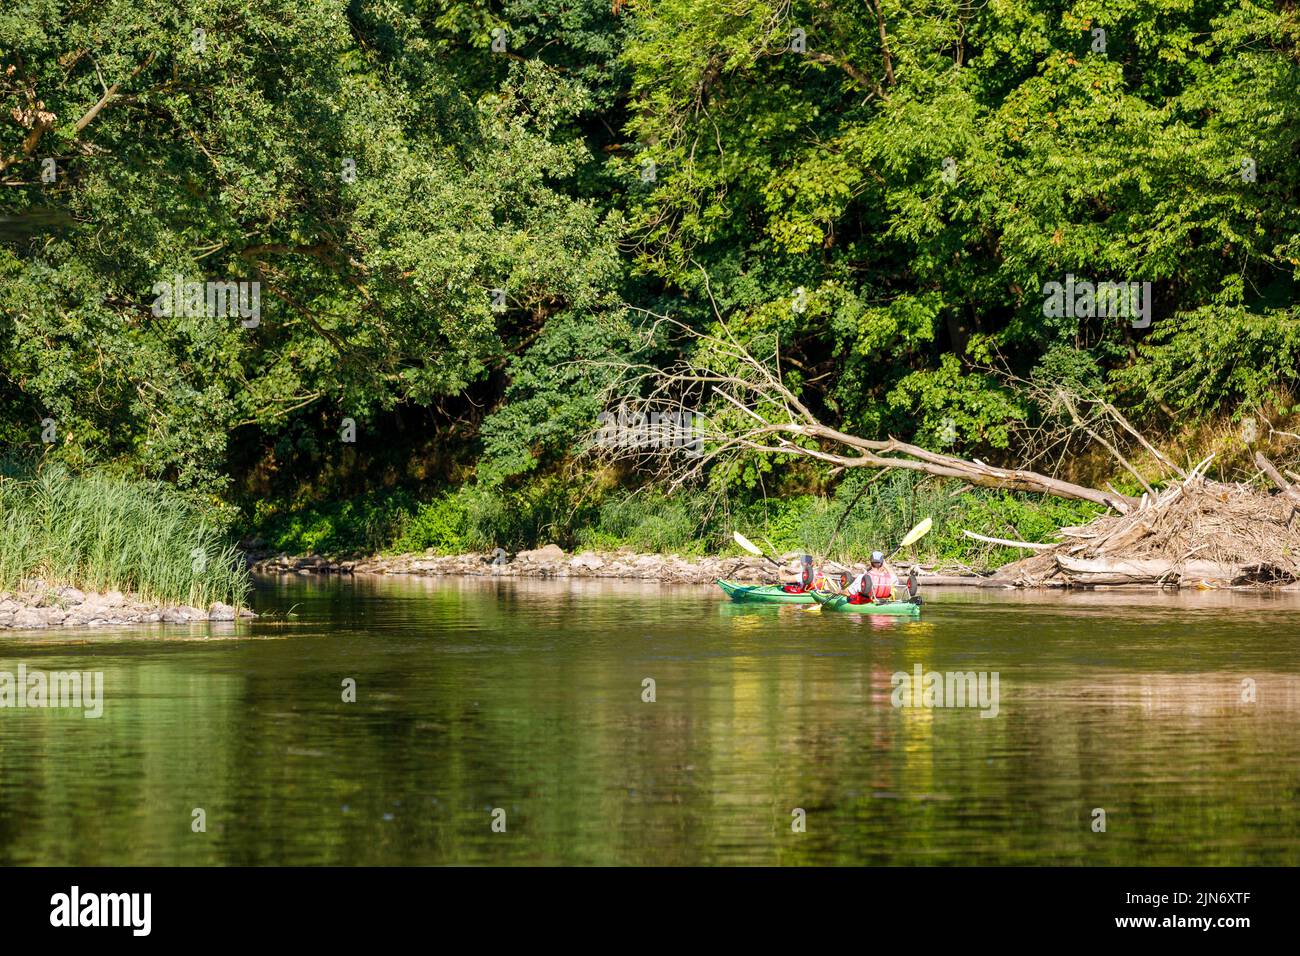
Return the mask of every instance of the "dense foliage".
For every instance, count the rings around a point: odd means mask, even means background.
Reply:
[[[199,491],[287,541],[347,541],[346,547],[471,541],[524,543],[558,525],[597,541],[636,535],[616,489],[637,486],[636,474],[590,475],[572,453],[601,410],[602,357],[626,354],[648,310],[708,328],[716,306],[758,351],[779,346],[789,380],[825,420],[870,438],[890,434],[992,460],[1016,458],[1018,427],[1035,413],[999,373],[1074,377],[1101,391],[1152,432],[1248,407],[1289,410],[1300,354],[1295,278],[1300,252],[1300,14],[1293,3],[1244,0],[931,0],[837,4],[799,0],[350,0],[9,0],[0,11],[0,440],[79,467],[94,465]],[[1068,281],[1151,283],[1147,314],[1120,318],[1044,307],[1048,284]],[[828,490],[835,483],[819,471],[756,460],[727,477],[739,508],[761,496]],[[259,282],[258,310],[158,309],[158,283]],[[667,361],[679,344],[661,339],[649,361]]]

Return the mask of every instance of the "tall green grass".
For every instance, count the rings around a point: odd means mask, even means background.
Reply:
[[[684,491],[671,495],[644,489],[637,493],[615,496],[601,505],[590,526],[579,529],[576,534],[577,545],[594,550],[613,550],[625,548],[643,552],[700,555],[711,553],[726,544],[721,534],[717,502],[704,493]]]
[[[145,601],[206,607],[217,601],[240,605],[249,591],[249,574],[202,505],[165,484],[95,475],[74,476],[58,465],[35,472],[11,465],[0,467],[0,590],[19,591],[28,579],[98,591],[116,590],[134,594]]]

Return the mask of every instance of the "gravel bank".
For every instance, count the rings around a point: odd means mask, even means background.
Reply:
[[[331,559],[315,555],[304,556],[248,554],[249,565],[255,572],[273,574],[385,574],[567,578],[617,578],[655,580],[671,583],[709,584],[720,578],[755,583],[773,581],[776,571],[766,559],[747,557],[684,557],[677,555],[642,554],[628,551],[608,552],[587,551],[570,555],[554,544],[512,555],[501,552],[444,556],[416,554],[348,560]],[[931,575],[921,571],[921,582],[931,584],[984,584],[992,579],[971,576]],[[909,565],[899,564],[895,568],[905,574]],[[996,586],[1005,587],[1007,582],[997,581]]]
[[[43,629],[59,627],[90,627],[158,623],[188,623],[214,621],[229,621],[257,616],[251,611],[216,602],[207,610],[183,605],[169,606],[139,601],[134,597],[114,590],[106,593],[88,592],[65,586],[49,586],[34,580],[22,591],[0,593],[0,629]]]

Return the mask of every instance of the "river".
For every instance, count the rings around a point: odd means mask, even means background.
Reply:
[[[1282,595],[1018,592],[934,589],[919,620],[810,613],[798,607],[732,605],[714,588],[605,581],[283,577],[259,580],[253,607],[286,616],[237,624],[62,632],[0,632],[0,670],[103,672],[102,717],[71,708],[0,709],[0,863],[57,865],[188,864],[1300,864],[1300,599]],[[894,688],[917,670],[997,677],[997,706],[931,706]]]

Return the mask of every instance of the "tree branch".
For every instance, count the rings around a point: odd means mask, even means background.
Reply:
[[[123,83],[129,82],[154,62],[156,54],[150,53],[132,72],[126,80],[115,83],[105,91],[102,97],[74,124],[73,131],[74,135],[79,135],[116,96]]]

